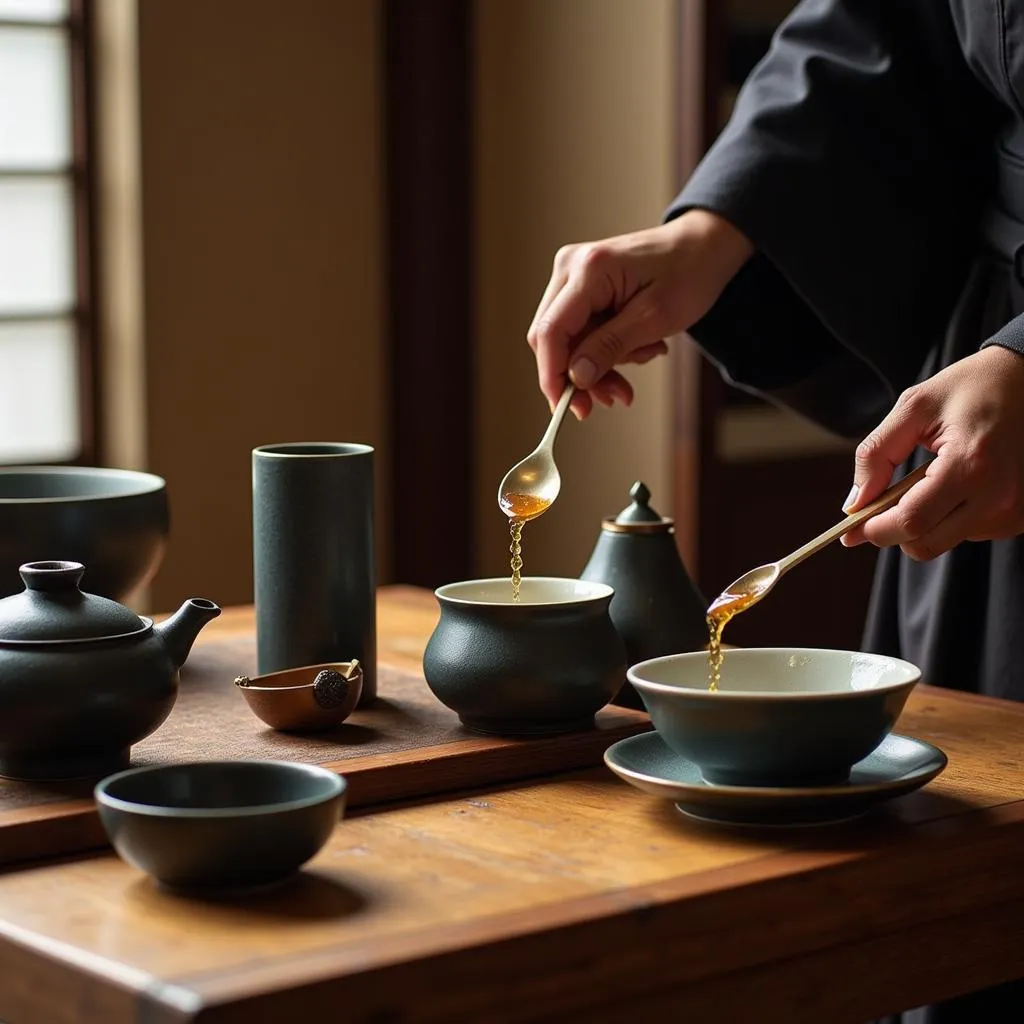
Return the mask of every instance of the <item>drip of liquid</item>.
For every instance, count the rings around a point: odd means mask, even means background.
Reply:
[[[501,508],[510,519],[510,530],[511,578],[513,602],[519,602],[520,595],[522,560],[521,537],[523,527],[527,521],[541,514],[551,505],[550,501],[534,495],[515,493],[502,494],[499,500]]]
[[[708,650],[709,680],[708,690],[713,692],[718,690],[724,656],[721,646],[722,634],[727,623],[736,615],[744,611],[756,602],[767,586],[755,583],[747,589],[733,592],[726,590],[708,608],[706,620],[709,628],[710,637]]]
[[[524,521],[520,519],[511,519],[510,526],[511,543],[510,547],[511,557],[511,577],[513,602],[519,602],[520,598],[521,574],[522,563],[521,552],[521,535]]]

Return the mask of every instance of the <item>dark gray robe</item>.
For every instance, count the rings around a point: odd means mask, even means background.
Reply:
[[[989,343],[1024,352],[1024,0],[804,0],[787,20],[740,93],[733,117],[670,209],[669,217],[696,206],[718,212],[744,231],[758,250],[691,334],[732,383],[795,409],[838,434],[858,439],[878,424],[903,389]],[[1024,701],[1024,538],[964,545],[928,563],[915,563],[893,548],[880,554],[863,647],[912,660],[931,684]],[[1001,991],[995,1012],[990,992],[903,1015],[905,1021],[980,1023],[1024,1020],[1024,984]]]

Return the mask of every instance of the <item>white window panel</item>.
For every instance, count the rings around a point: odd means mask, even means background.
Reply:
[[[0,0],[0,19],[39,22],[53,22],[66,18],[68,14],[68,0]]]
[[[66,179],[0,179],[0,314],[11,314],[42,312],[64,312],[73,307],[75,299],[73,206],[70,185]]]
[[[78,373],[75,336],[72,322],[68,318],[42,321],[0,322],[0,462],[61,461],[76,457],[80,449],[78,394]]]
[[[62,169],[71,163],[71,104],[68,41],[65,30],[57,28],[13,28],[0,26],[0,170],[41,170]]]

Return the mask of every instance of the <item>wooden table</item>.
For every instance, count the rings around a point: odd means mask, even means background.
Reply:
[[[0,875],[0,1018],[10,1024],[215,1022],[221,1024],[334,1021],[635,1021],[649,1019],[858,1024],[882,1014],[1024,975],[1024,764],[1024,707],[923,688],[913,696],[898,730],[937,742],[951,757],[948,770],[924,790],[891,803],[859,822],[827,828],[759,833],[698,825],[599,769],[414,805],[377,808],[346,819],[297,883],[275,892],[232,902],[208,903],[169,896],[111,854],[36,865]],[[416,659],[433,622],[431,602],[404,587],[382,595],[381,646],[389,655]],[[242,610],[225,613],[217,629],[251,629],[251,614]]]

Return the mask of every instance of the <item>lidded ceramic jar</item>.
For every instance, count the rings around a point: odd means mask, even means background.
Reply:
[[[614,594],[609,610],[610,616],[625,645],[630,666],[656,657],[701,649],[709,642],[706,618],[707,602],[690,577],[677,546],[673,519],[661,515],[651,507],[649,489],[639,480],[630,489],[631,503],[616,516],[603,519],[598,540],[587,564],[580,576],[582,580],[604,583],[612,587]],[[626,683],[615,698],[613,703],[643,709],[643,703],[631,684]]]

